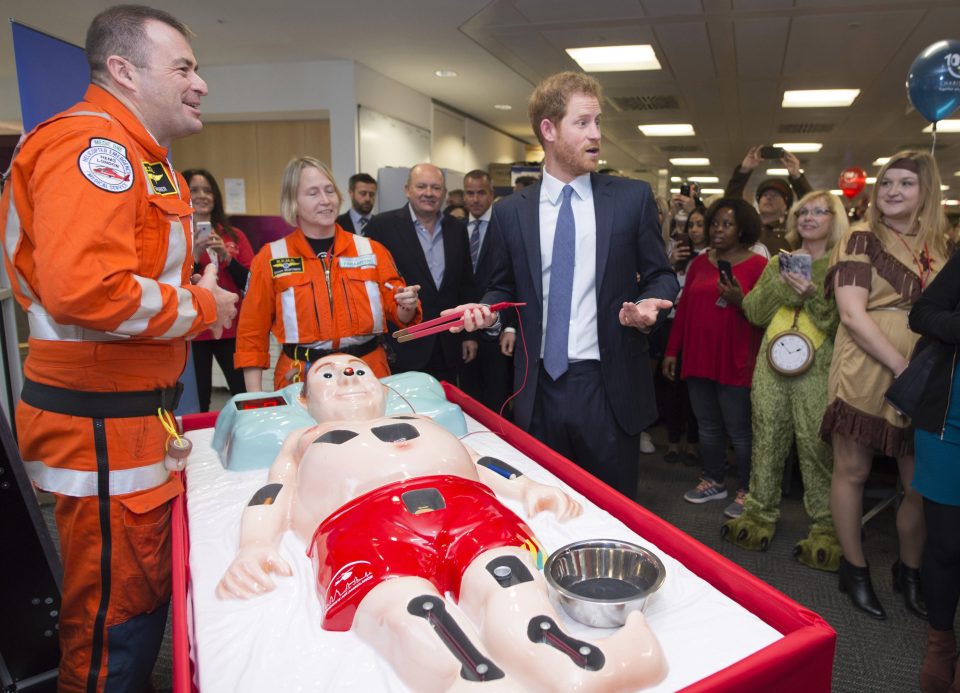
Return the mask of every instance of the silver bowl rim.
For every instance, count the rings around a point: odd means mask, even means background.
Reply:
[[[544,565],[543,574],[548,584],[560,594],[570,599],[582,602],[608,605],[620,603],[627,603],[644,599],[658,591],[665,579],[666,575],[665,567],[661,559],[650,550],[627,541],[611,539],[591,539],[572,542],[559,548],[550,554]],[[640,594],[629,599],[621,599],[615,600],[586,597],[575,593],[558,584],[552,574],[551,569],[557,558],[565,552],[574,549],[591,548],[613,548],[628,549],[640,554],[654,563],[658,571],[658,576],[654,583]]]

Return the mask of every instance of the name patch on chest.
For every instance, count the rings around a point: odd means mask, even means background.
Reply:
[[[119,193],[130,189],[133,184],[133,168],[126,155],[126,149],[121,145],[110,140],[99,138],[92,138],[90,142],[90,146],[81,153],[78,159],[78,166],[83,176],[97,187],[108,192]]]
[[[274,258],[270,260],[271,273],[274,278],[288,274],[303,273],[303,261],[302,257],[285,257],[283,258]]]
[[[146,177],[155,194],[164,196],[178,194],[171,176],[163,162],[142,162]]]
[[[371,253],[355,256],[357,257],[341,257],[337,259],[341,268],[360,268],[377,267],[377,258],[375,254]]]

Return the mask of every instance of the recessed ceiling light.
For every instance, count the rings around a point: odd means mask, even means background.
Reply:
[[[669,161],[672,165],[679,166],[710,166],[710,159],[703,157],[681,157],[679,158],[670,158]]]
[[[598,159],[598,165],[605,165],[608,163],[607,160],[602,159]]]
[[[707,195],[724,194],[725,190],[722,188],[704,188],[700,190],[702,195]]]
[[[681,182],[682,178],[678,176],[671,176],[670,178],[670,182]],[[954,175],[956,175],[960,176],[960,171],[959,171]]]
[[[866,184],[871,185],[875,184],[876,182],[876,177],[867,177],[866,180]]]
[[[670,188],[670,194],[675,195],[679,195],[680,193],[680,188]]]
[[[645,136],[652,137],[681,136],[694,136],[695,132],[692,124],[683,123],[678,124],[655,124],[639,125],[638,128]]]
[[[807,142],[805,143],[774,143],[773,147],[780,147],[790,152],[797,153],[808,153],[819,152],[822,148],[822,143]]]
[[[691,176],[687,178],[689,181],[703,183],[719,183],[719,178],[715,176]]]
[[[873,161],[871,165],[878,166],[882,166],[889,162],[890,157],[879,157]]]
[[[785,168],[773,168],[765,170],[768,176],[789,176],[789,171]],[[805,171],[801,168],[800,171],[802,173]]]
[[[512,106],[509,104],[496,104],[495,103],[494,108],[498,110],[504,110],[502,111],[512,110]]]
[[[569,56],[586,72],[636,71],[640,70],[660,70],[661,66],[651,46],[647,44],[641,45],[609,46],[586,47],[565,49]]]
[[[830,193],[837,196],[843,196],[843,191],[838,189],[833,189],[829,191],[831,192]]]
[[[790,90],[784,92],[781,107],[786,108],[835,107],[846,107],[851,105],[861,91],[858,89],[826,89],[822,90]]]
[[[940,187],[941,191],[946,191],[950,189],[950,186],[946,185],[941,185]]]
[[[449,78],[458,76],[458,73],[456,71],[447,69],[439,69],[434,72],[435,76],[443,78]]]
[[[941,120],[937,122],[937,133],[953,133],[960,132],[960,120],[954,119],[949,119],[947,120]],[[929,125],[921,131],[927,133],[931,133],[933,126]]]
[[[960,201],[959,201],[955,199],[947,199],[949,200],[944,200],[943,204],[949,206],[956,206],[960,205]]]

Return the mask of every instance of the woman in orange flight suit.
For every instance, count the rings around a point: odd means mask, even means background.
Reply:
[[[285,220],[296,227],[292,233],[263,247],[252,262],[249,284],[239,318],[235,367],[243,369],[247,392],[263,391],[263,370],[269,366],[269,331],[279,340],[283,348],[274,371],[274,389],[279,389],[303,378],[303,364],[337,351],[363,358],[380,378],[391,374],[380,336],[387,331],[387,322],[405,326],[423,319],[418,297],[419,286],[405,286],[389,252],[378,242],[347,232],[335,223],[342,197],[327,166],[311,156],[292,159],[283,173],[281,189],[281,212]]]

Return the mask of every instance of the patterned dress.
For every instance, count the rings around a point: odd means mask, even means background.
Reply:
[[[832,295],[835,276],[841,286],[857,286],[869,290],[867,313],[891,343],[903,356],[909,358],[919,336],[908,328],[908,314],[911,307],[945,262],[945,258],[924,244],[918,236],[902,235],[883,225],[875,232],[864,224],[853,227],[835,248],[825,283],[826,291]],[[883,398],[893,379],[891,371],[859,347],[842,322],[836,336],[834,353],[828,381],[828,405],[820,430],[821,436],[828,441],[834,433],[853,439],[865,447],[896,457],[913,453],[913,434],[909,418],[899,415]]]

